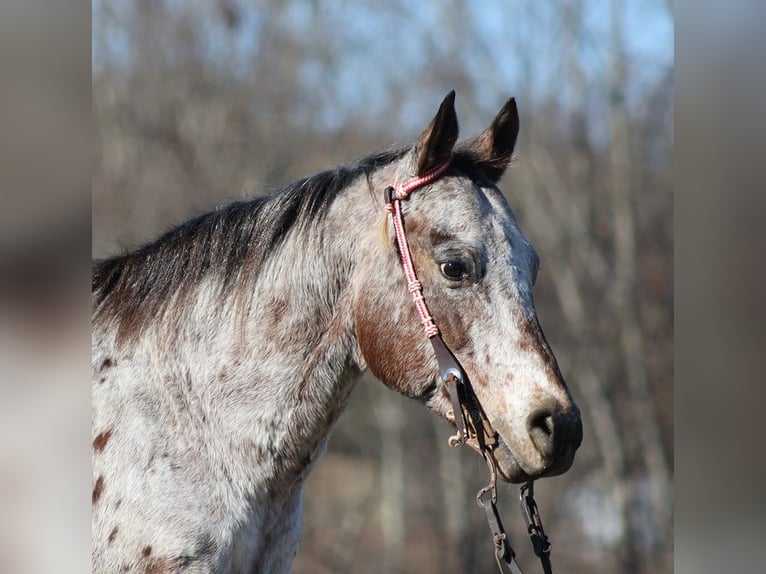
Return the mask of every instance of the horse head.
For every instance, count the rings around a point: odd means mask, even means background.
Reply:
[[[471,387],[498,437],[494,454],[500,475],[509,482],[522,482],[567,471],[582,440],[581,417],[538,320],[532,293],[539,266],[539,257],[523,233],[506,200],[496,185],[510,162],[520,126],[515,101],[509,99],[488,128],[473,139],[458,143],[458,127],[453,92],[446,97],[437,113],[409,151],[371,183],[374,193],[383,200],[385,188],[397,181],[411,180],[432,172],[437,166],[446,166],[443,173],[399,202],[411,258],[428,309],[444,340],[469,377]],[[359,349],[368,369],[388,387],[425,403],[431,410],[454,423],[456,418],[432,348],[426,337],[402,271],[395,230],[387,221],[385,231],[369,247],[360,267],[354,295],[354,322]]]

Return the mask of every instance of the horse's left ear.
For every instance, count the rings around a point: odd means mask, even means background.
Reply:
[[[510,162],[519,131],[519,118],[515,98],[510,98],[497,115],[490,126],[478,136],[462,143],[458,146],[458,150],[469,157],[476,167],[482,170],[493,182],[497,182],[503,174]]]
[[[427,128],[423,131],[418,140],[415,149],[415,153],[417,169],[417,175],[420,176],[440,163],[450,157],[453,148],[458,138],[458,123],[454,105],[455,91],[451,90],[445,97],[437,113]]]

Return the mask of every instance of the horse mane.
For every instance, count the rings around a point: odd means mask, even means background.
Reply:
[[[245,269],[247,277],[256,277],[268,257],[293,229],[304,230],[319,221],[337,196],[356,178],[364,175],[368,180],[373,172],[401,158],[410,148],[406,147],[370,155],[351,167],[342,166],[297,180],[271,195],[227,204],[175,227],[157,239],[133,251],[112,257],[94,261],[92,268],[92,299],[95,319],[119,320],[118,339],[123,340],[146,324],[151,317],[157,316],[174,296],[184,294],[206,277],[216,275],[222,293]]]

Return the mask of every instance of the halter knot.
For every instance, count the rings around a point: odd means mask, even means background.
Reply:
[[[432,322],[430,325],[426,325],[425,328],[425,333],[428,338],[434,337],[434,336],[438,335],[440,331],[439,330]]]

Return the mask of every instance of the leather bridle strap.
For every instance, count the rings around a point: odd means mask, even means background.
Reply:
[[[467,402],[466,398],[460,396],[463,391],[463,382],[466,378],[464,371],[458,360],[453,355],[442,339],[441,334],[437,334],[429,339],[432,345],[439,368],[441,378],[449,394],[452,405],[454,420],[458,432],[457,436],[458,442],[465,442],[470,438],[469,431],[469,419],[466,415],[463,405]]]
[[[530,481],[522,486],[520,492],[520,496],[521,508],[525,518],[529,535],[531,540],[534,552],[540,560],[545,574],[553,574],[552,564],[550,558],[551,545],[543,527],[541,517],[536,503],[534,499],[534,483]]]
[[[420,282],[415,271],[405,232],[401,203],[413,191],[441,177],[450,168],[450,157],[424,174],[387,188],[384,194],[385,208],[392,218],[402,270],[425,333],[431,342],[438,365],[441,378],[450,398],[457,434],[450,438],[450,445],[470,444],[479,451],[487,463],[490,473],[490,483],[477,493],[477,502],[485,511],[495,547],[495,557],[501,574],[522,574],[496,506],[497,463],[493,451],[497,444],[497,436],[472,389],[470,381],[460,363],[445,343],[428,309]],[[533,496],[531,481],[521,490],[522,504],[535,553],[540,557],[545,574],[553,574],[549,560],[550,545],[544,532]]]

